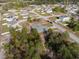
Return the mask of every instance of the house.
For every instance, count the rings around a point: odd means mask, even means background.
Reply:
[[[45,6],[43,6],[44,9],[43,10],[48,13],[52,13],[52,7],[49,5]]]
[[[32,24],[32,28],[38,29],[36,30],[40,33],[41,33],[48,30],[48,27],[38,23],[34,23],[36,24]]]
[[[47,13],[52,13],[52,8],[48,7],[46,10]]]
[[[20,13],[19,14],[21,15],[23,19],[27,19],[29,14],[30,13],[26,10],[20,10]]]
[[[69,5],[66,7],[67,12],[70,14],[77,14],[77,12],[79,9],[79,7],[77,5],[73,4]]]
[[[42,14],[47,13],[52,13],[52,9],[51,5],[43,5],[41,7],[37,8],[37,10],[41,11]]]
[[[65,22],[70,20],[71,18],[67,16],[59,16],[58,19],[57,18],[55,22]]]
[[[15,9],[11,9],[7,11],[10,12],[16,13],[18,11]]]
[[[9,15],[9,13],[4,13],[3,16],[5,17]]]
[[[13,16],[9,16],[3,19],[6,20],[8,27],[11,26],[12,26],[17,23],[17,19]]]

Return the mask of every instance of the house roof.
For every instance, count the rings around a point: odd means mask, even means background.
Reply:
[[[41,25],[43,24],[36,24],[38,23],[34,24],[33,23],[32,28],[38,29],[37,30],[39,33],[41,32],[45,32],[43,31],[48,30],[48,27],[46,26]]]

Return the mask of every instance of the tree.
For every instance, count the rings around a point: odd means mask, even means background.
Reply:
[[[47,48],[50,49],[48,50],[53,52],[55,57],[57,58],[55,59],[78,59],[79,57],[78,58],[79,54],[79,45],[77,43],[73,43],[69,41],[69,37],[67,33],[66,31],[66,33],[62,33],[54,31],[50,31],[52,30],[48,31],[49,32],[46,37],[46,42]]]
[[[79,31],[79,20],[77,23],[76,21],[76,27],[75,25],[74,31]]]
[[[75,21],[72,17],[70,21],[71,22],[67,22],[68,25],[66,25],[74,31],[79,31],[79,21]]]
[[[65,8],[57,7],[56,6],[53,10],[54,12],[58,12],[65,13]]]
[[[64,40],[66,39],[66,35],[63,33],[55,32],[51,32],[46,36],[47,38],[46,43],[47,41],[47,46],[52,49],[55,50],[56,53],[57,51],[60,47],[58,47],[62,45]]]
[[[60,48],[59,53],[61,56],[60,58],[67,59],[78,59],[79,57],[78,58],[79,54],[79,50],[77,49],[79,49],[79,45],[75,43],[71,43],[67,44],[66,42],[66,45],[64,45]]]
[[[5,45],[6,54],[5,52],[6,56],[6,59],[40,59],[41,57],[40,58],[41,50],[40,48],[42,47],[39,35],[36,29],[32,29],[30,33],[28,33],[26,28],[25,27],[20,31],[16,31],[16,29],[11,28],[10,31],[11,36],[10,41],[10,42]]]

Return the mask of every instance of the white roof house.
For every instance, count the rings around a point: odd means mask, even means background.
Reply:
[[[16,13],[18,10],[14,9],[10,9],[10,10],[7,11],[10,12]]]
[[[27,12],[29,11],[22,11],[24,12],[20,12],[20,13],[22,16],[30,14]]]
[[[48,10],[47,13],[52,13],[52,10]]]
[[[50,7],[49,6],[46,10],[47,13],[52,13],[52,8]]]
[[[79,7],[76,5],[72,4],[72,5],[67,6],[66,9],[68,12],[68,13],[72,14],[76,14],[76,13],[79,9]]]
[[[65,21],[69,21],[70,19],[70,17],[65,17],[65,19],[64,17],[62,21],[64,22]]]
[[[54,22],[63,22],[68,21],[72,18],[65,16],[60,16],[59,19],[58,19]]]
[[[52,13],[52,8],[49,4],[46,8],[45,6],[45,11],[48,13]]]
[[[3,20],[6,20],[7,22],[8,27],[13,25],[17,23],[17,21],[15,17],[11,16],[11,17],[4,18]],[[5,25],[4,23],[3,25]]]
[[[41,10],[42,14],[44,14],[44,12],[48,13],[52,13],[52,7],[49,5],[45,6],[47,5],[41,5],[43,6],[37,9]]]
[[[5,18],[2,20],[6,20],[8,22],[13,21],[13,18]]]
[[[3,16],[8,16],[9,13],[4,13]]]
[[[5,35],[10,33],[8,32],[4,32],[6,33],[1,33],[1,35]]]

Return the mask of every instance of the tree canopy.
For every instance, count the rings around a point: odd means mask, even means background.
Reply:
[[[24,28],[20,31],[16,31],[15,29],[11,28],[10,31],[11,35],[10,42],[7,44],[5,46],[6,50],[5,48],[6,52],[6,59],[40,59],[41,58],[40,55],[42,51],[41,48],[42,46],[40,38],[38,33],[36,29],[32,29],[30,33],[28,33],[26,28]]]
[[[66,31],[66,33],[62,33],[49,30],[48,32],[49,32],[47,36],[46,37],[46,46],[47,46],[49,50],[53,51],[54,54],[52,55],[54,56],[58,59],[78,59],[79,57],[78,58],[79,54],[79,44],[75,43],[69,41],[69,35],[68,35]]]

